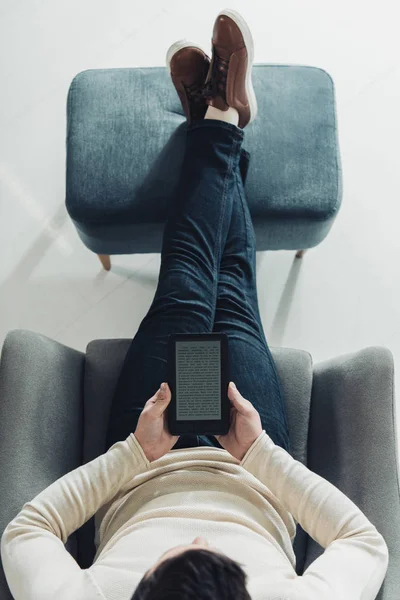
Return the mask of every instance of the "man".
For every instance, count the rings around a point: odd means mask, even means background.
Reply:
[[[257,301],[254,230],[243,190],[249,155],[242,149],[243,129],[256,115],[257,107],[251,80],[253,46],[249,28],[238,14],[226,9],[215,20],[212,62],[197,46],[179,42],[167,53],[171,74],[188,120],[187,144],[179,188],[170,206],[164,234],[159,282],[154,300],[130,347],[118,383],[111,412],[106,453],[55,482],[24,507],[7,528],[2,539],[2,560],[9,585],[15,600],[86,600],[98,598],[110,600],[189,600],[374,599],[386,574],[389,553],[382,537],[365,516],[343,493],[291,457],[287,422],[280,384],[261,324]],[[226,436],[171,436],[166,425],[166,412],[171,396],[166,380],[167,340],[170,333],[206,333],[212,331],[228,334],[232,372],[228,392],[231,403],[231,428]],[[97,522],[97,553],[92,567],[82,571],[64,547],[67,537],[95,514]],[[326,550],[301,576],[296,576],[293,544],[296,521]]]

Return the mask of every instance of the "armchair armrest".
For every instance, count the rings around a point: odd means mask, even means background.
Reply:
[[[386,577],[378,596],[377,600],[397,600],[400,586],[400,497],[394,390],[394,374],[393,357],[386,348],[373,347],[322,363],[315,367],[311,406],[308,463],[310,469],[327,479],[347,495],[364,513],[383,536],[389,549],[389,565]],[[309,539],[305,569],[324,551],[314,540]]]
[[[0,513],[0,535],[26,502],[30,500],[59,477],[79,466],[82,460],[82,431],[84,355],[36,333],[20,330],[9,332],[4,344],[0,364],[0,454],[1,458]],[[1,567],[0,572],[0,600],[12,599]],[[76,536],[71,536],[66,547],[76,557]]]

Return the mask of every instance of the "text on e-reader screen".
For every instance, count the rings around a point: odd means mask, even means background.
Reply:
[[[221,420],[221,396],[220,341],[200,341],[192,342],[177,341],[176,346],[176,392],[177,420]]]

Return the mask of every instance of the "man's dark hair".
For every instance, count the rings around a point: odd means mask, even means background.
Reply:
[[[246,574],[238,563],[224,555],[203,549],[189,549],[179,555],[165,560],[150,574],[139,582],[131,600],[252,600],[246,588]]]

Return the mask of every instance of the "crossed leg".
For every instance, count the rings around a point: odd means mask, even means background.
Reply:
[[[244,194],[240,168],[245,160],[242,150],[243,131],[233,125],[213,120],[203,120],[188,127],[186,151],[176,198],[172,204],[164,232],[159,279],[154,299],[129,348],[117,385],[111,410],[107,440],[107,448],[119,440],[124,439],[134,430],[144,404],[157,390],[161,382],[167,378],[168,336],[172,333],[207,333],[214,331],[227,333],[229,340],[231,376],[244,396],[251,401],[260,413],[263,427],[276,443],[288,450],[289,441],[284,402],[272,357],[268,348],[259,315],[256,285],[254,231]],[[213,436],[181,436],[175,447],[206,445],[220,446]]]

